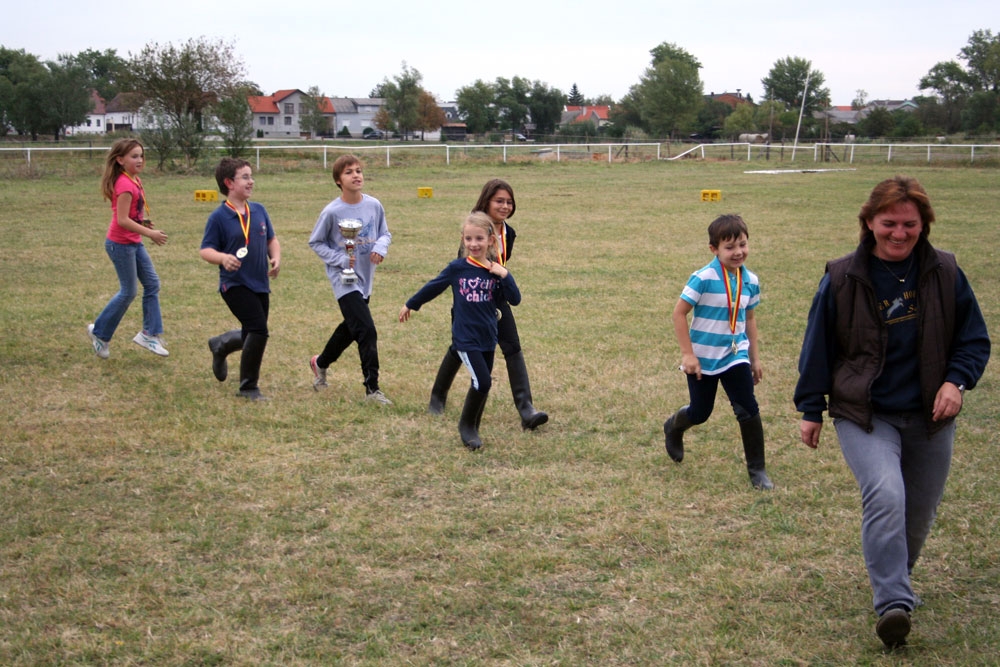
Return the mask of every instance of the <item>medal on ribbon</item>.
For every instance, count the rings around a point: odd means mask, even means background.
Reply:
[[[233,211],[237,215],[245,240],[245,246],[237,250],[235,254],[237,258],[242,259],[246,257],[248,253],[250,222],[250,212],[249,205],[245,203],[245,217],[227,200],[224,204]]]
[[[735,275],[736,281],[736,285],[735,292],[731,284],[729,274],[724,264],[722,267],[723,281],[725,285],[727,300],[729,326],[733,337],[731,345],[731,350],[734,355],[738,353],[738,347],[736,335],[736,330],[740,300],[743,286],[742,277],[742,273],[738,268]]]

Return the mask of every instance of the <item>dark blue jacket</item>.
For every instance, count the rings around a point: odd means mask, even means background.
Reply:
[[[493,351],[497,345],[498,328],[497,323],[497,305],[502,299],[514,307],[520,303],[521,295],[511,273],[501,279],[463,258],[452,261],[439,275],[426,284],[405,303],[406,307],[416,311],[423,305],[442,293],[450,285],[453,292],[452,338],[454,348],[459,351]]]

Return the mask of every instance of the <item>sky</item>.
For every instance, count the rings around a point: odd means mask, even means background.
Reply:
[[[700,62],[704,93],[741,92],[758,101],[764,96],[761,82],[780,58],[803,58],[824,75],[833,105],[849,105],[863,89],[869,99],[903,99],[922,94],[917,83],[935,64],[955,59],[976,29],[1000,34],[1000,3],[995,0],[909,0],[859,0],[752,3],[723,0],[587,0],[566,3],[543,0],[508,0],[502,3],[431,3],[414,0],[381,0],[372,5],[299,0],[240,0],[231,5],[192,0],[121,5],[120,9],[66,0],[37,0],[0,10],[0,46],[23,50],[45,60],[90,49],[114,49],[123,59],[139,53],[148,43],[180,45],[194,37],[230,43],[245,65],[247,76],[267,94],[284,89],[317,87],[330,97],[366,97],[377,84],[400,75],[404,63],[421,74],[423,88],[444,101],[453,101],[457,90],[480,80],[520,77],[569,93],[573,83],[586,98],[607,95],[620,100],[651,65],[650,50],[665,41],[686,50]]]

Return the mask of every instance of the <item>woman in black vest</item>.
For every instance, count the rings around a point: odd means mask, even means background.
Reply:
[[[799,361],[800,376],[793,400],[803,416],[799,427],[803,443],[812,448],[818,447],[824,409],[833,419],[842,452],[859,485],[863,503],[862,544],[874,598],[877,634],[888,649],[904,644],[910,629],[910,614],[919,602],[911,587],[910,574],[933,523],[949,472],[955,429],[954,419],[961,409],[965,391],[973,388],[983,373],[991,351],[988,332],[975,295],[952,254],[934,249],[927,239],[935,215],[925,190],[915,179],[899,176],[879,183],[859,212],[860,245],[853,253],[829,263],[813,301]]]

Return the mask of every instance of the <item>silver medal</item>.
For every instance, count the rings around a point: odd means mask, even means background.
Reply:
[[[738,352],[738,347],[737,343],[734,339],[731,345],[731,347],[733,354],[737,354]]]
[[[239,248],[235,253],[237,258],[242,259],[246,257],[248,253],[248,248],[244,246],[244,247]]]

